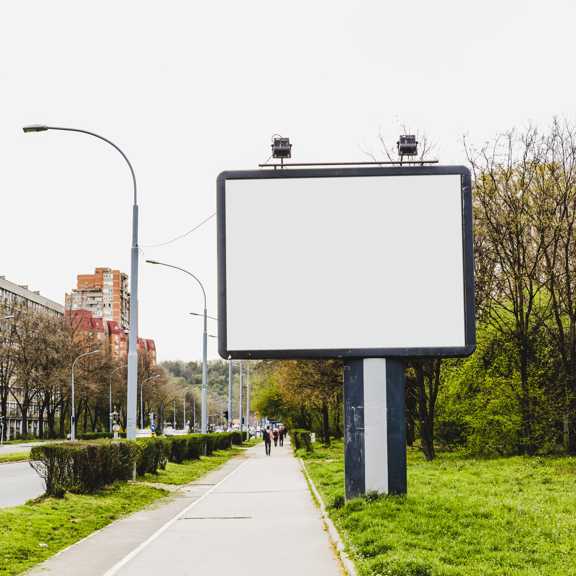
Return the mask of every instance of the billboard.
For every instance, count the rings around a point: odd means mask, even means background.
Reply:
[[[407,167],[258,171],[233,171],[220,173],[217,183],[219,353],[225,358],[433,357],[469,355],[475,347],[471,185],[469,169],[461,166]]]

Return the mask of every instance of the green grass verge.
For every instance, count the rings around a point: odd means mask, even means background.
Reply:
[[[22,451],[24,452],[11,453],[0,455],[0,464],[5,463],[16,462],[20,462],[29,460],[30,452],[28,451]]]
[[[301,455],[328,508],[329,513],[344,538],[362,576],[565,576],[576,573],[576,457],[474,459],[452,454],[441,454],[434,462],[426,462],[419,453],[410,451],[408,461],[408,496],[354,499],[342,506],[344,474],[342,442],[327,449],[316,444],[314,453]]]
[[[5,576],[18,574],[53,555],[57,552],[121,517],[145,506],[166,495],[165,491],[147,486],[123,483],[118,483],[93,495],[79,495],[67,494],[63,499],[47,498],[28,503],[24,505],[0,511],[0,575]]]
[[[225,463],[231,458],[243,452],[243,448],[234,448],[224,451],[216,451],[210,456],[206,457],[202,457],[198,460],[194,460],[186,461],[180,464],[168,463],[165,470],[160,470],[157,475],[151,474],[147,474],[140,479],[145,482],[160,483],[165,484],[182,485],[191,482],[201,477]]]

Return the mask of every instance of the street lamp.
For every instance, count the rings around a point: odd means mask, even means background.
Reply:
[[[232,415],[232,390],[233,368],[233,363],[230,357],[228,360],[228,388],[227,411],[228,416],[227,419],[227,427],[229,431],[231,427]],[[204,316],[202,314],[195,312],[190,312],[190,315],[200,317]],[[218,318],[213,316],[207,315],[207,318],[218,322]],[[213,335],[207,335],[213,338],[217,338],[217,336]]]
[[[243,391],[244,381],[243,362],[241,359],[239,362],[239,420],[240,432],[242,435],[243,427]]]
[[[137,348],[138,328],[138,219],[137,186],[135,172],[127,156],[116,144],[104,137],[93,132],[81,129],[41,125],[30,125],[23,128],[24,133],[41,132],[51,130],[65,131],[85,134],[94,137],[107,143],[119,152],[128,166],[132,177],[133,187],[132,232],[131,258],[130,295],[130,320],[128,364],[127,409],[127,439],[132,440],[136,438],[136,427],[138,363],[138,352]]]
[[[141,382],[140,389],[141,394],[140,397],[140,414],[141,426],[140,426],[143,431],[144,428],[144,410],[143,393],[144,383],[149,381],[160,377],[159,373],[150,377]]]
[[[112,399],[112,377],[114,373],[121,369],[126,368],[126,364],[118,367],[111,371],[109,378],[109,421],[110,419],[109,426],[109,432],[112,433],[113,429],[113,422]]]
[[[187,274],[193,278],[199,285],[202,291],[204,300],[203,321],[203,348],[202,352],[203,356],[202,363],[202,384],[201,407],[201,433],[207,433],[207,390],[208,386],[207,363],[207,301],[205,288],[199,278],[187,270],[180,267],[153,260],[146,260],[147,263],[164,266],[178,270]]]
[[[76,363],[82,358],[91,355],[96,354],[100,352],[100,350],[95,350],[89,352],[83,353],[76,357],[72,364],[71,373],[71,441],[75,441],[76,437],[75,404],[75,385],[74,372]]]
[[[250,431],[250,413],[251,405],[250,407],[251,400],[250,377],[250,365],[247,361],[246,368],[246,393],[247,397],[246,400],[246,421],[247,435],[248,433],[247,439],[249,439]]]
[[[232,415],[232,392],[233,370],[233,363],[231,358],[228,359],[228,395],[227,404],[228,418],[227,425],[229,431],[231,429]]]

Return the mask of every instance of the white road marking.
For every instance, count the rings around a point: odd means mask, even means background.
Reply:
[[[172,525],[199,503],[217,489],[221,485],[241,469],[248,461],[245,461],[216,484],[214,485],[206,492],[162,526],[147,539],[106,572],[103,576],[115,576],[119,573],[120,569],[124,567],[149,545],[154,541]]]

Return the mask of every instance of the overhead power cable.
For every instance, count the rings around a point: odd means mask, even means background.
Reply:
[[[154,248],[166,246],[171,244],[186,237],[192,233],[200,228],[214,217],[216,216],[216,212],[214,212],[192,228],[184,233],[170,240],[163,242],[155,244],[148,244],[138,246],[141,248]]]

